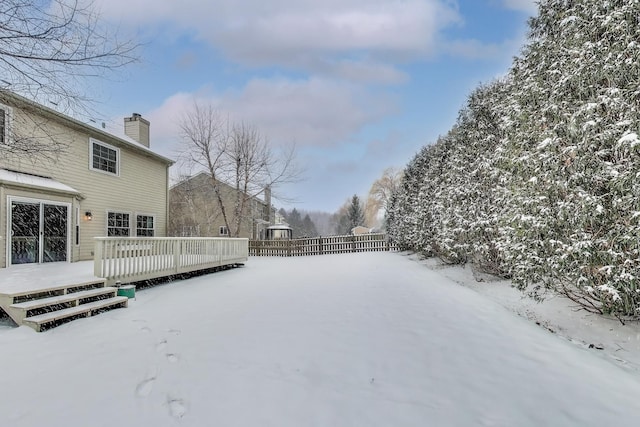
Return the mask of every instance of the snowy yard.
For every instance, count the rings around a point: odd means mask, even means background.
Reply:
[[[640,376],[636,364],[617,361],[608,352],[595,350],[552,333],[504,307],[497,298],[474,291],[413,257],[389,252],[292,258],[251,258],[245,267],[139,291],[129,307],[71,323],[41,334],[26,327],[0,329],[0,365],[2,369],[0,412],[3,426],[20,427],[63,426],[272,426],[276,427],[333,426],[581,426],[634,425],[640,422]]]

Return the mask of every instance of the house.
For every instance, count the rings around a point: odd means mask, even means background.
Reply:
[[[193,176],[187,177],[171,187],[169,193],[170,218],[169,234],[173,236],[190,237],[226,237],[230,234],[223,217],[221,207],[213,188],[211,175],[205,172],[201,172]],[[238,237],[256,239],[263,238],[265,229],[274,222],[275,210],[271,206],[270,191],[267,187],[264,191],[264,200],[254,197],[249,197],[249,202],[242,219]],[[229,224],[235,224],[236,219],[233,215],[233,208],[239,192],[235,188],[221,181],[216,181],[219,187],[223,204],[225,208]]]
[[[168,171],[173,161],[150,150],[150,123],[137,113],[124,119],[124,134],[119,136],[85,123],[10,92],[0,90],[0,267],[29,263],[70,262],[93,259],[94,238],[98,236],[166,236],[168,220]],[[17,148],[21,147],[37,147],[30,153]]]

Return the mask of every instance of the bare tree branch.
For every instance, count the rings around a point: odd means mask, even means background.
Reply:
[[[95,78],[106,78],[115,71],[137,60],[138,44],[130,40],[120,40],[116,30],[109,29],[101,20],[99,13],[92,3],[78,0],[1,0],[0,5],[0,103],[6,102],[6,90],[46,105],[51,102],[62,112],[69,114],[91,116],[90,104],[92,99],[86,88],[89,81]],[[0,146],[0,152],[10,152],[15,155],[22,153],[25,158],[29,156],[40,146],[38,141],[29,141],[27,134],[14,139],[12,147]],[[51,144],[50,148],[60,149],[63,144]]]
[[[251,219],[253,215],[251,201],[264,193],[265,189],[271,189],[296,180],[300,177],[300,171],[295,164],[295,148],[289,148],[284,153],[274,150],[270,143],[254,126],[244,123],[230,124],[228,118],[224,118],[213,106],[200,104],[195,102],[192,108],[184,114],[180,125],[183,148],[181,159],[183,164],[199,167],[207,171],[211,178],[211,185],[230,236],[239,236],[247,219]],[[224,185],[234,188],[232,197],[224,193]]]

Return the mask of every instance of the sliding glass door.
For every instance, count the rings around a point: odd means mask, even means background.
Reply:
[[[11,264],[40,263],[64,261],[68,261],[69,233],[69,206],[45,201],[33,201],[11,200],[10,228],[11,233]]]

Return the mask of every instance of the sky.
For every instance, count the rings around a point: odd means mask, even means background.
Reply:
[[[160,2],[153,0],[95,0],[105,21],[118,27],[120,36],[133,38],[141,44],[140,61],[94,87],[100,114],[95,123],[106,121],[111,126],[122,126],[123,117],[138,112],[151,122],[151,148],[173,159],[184,149],[178,130],[181,117],[197,102],[211,105],[233,121],[253,125],[275,150],[295,145],[302,180],[274,189],[276,207],[334,212],[354,194],[365,198],[373,182],[389,167],[403,168],[419,149],[450,129],[470,92],[478,85],[505,74],[526,40],[527,19],[537,12],[534,0],[274,0],[268,2],[253,0],[189,0]],[[174,178],[188,171],[177,165],[172,168]]]

